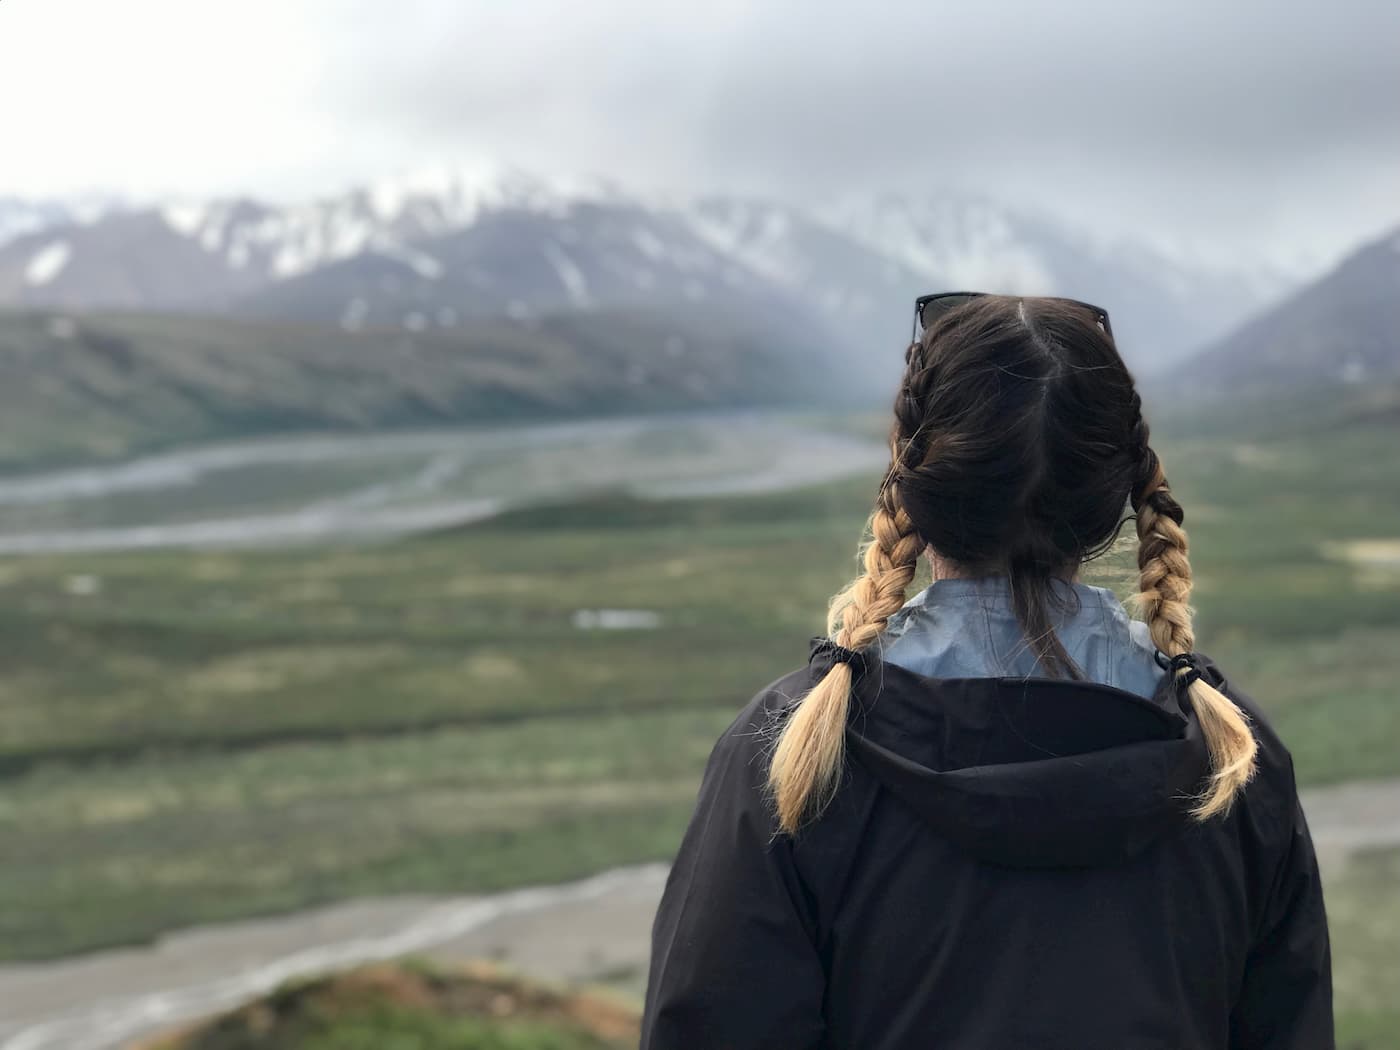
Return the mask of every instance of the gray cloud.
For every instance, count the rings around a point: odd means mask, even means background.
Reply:
[[[405,10],[438,13],[432,33],[410,18],[397,32],[348,39],[353,56],[325,86],[328,105],[351,105],[386,138],[503,153],[532,166],[600,171],[643,185],[730,188],[809,199],[861,188],[925,189],[946,184],[976,187],[1103,223],[1110,234],[1142,226],[1157,234],[1271,249],[1329,252],[1400,218],[1400,6],[1387,2],[1271,3],[965,2],[781,0],[691,6],[683,17],[664,4],[613,2],[589,7],[519,0],[505,14],[484,15],[481,6],[420,3]]]
[[[253,0],[237,8],[237,20],[275,19],[276,59],[261,67],[256,53],[212,69],[224,123],[190,148],[186,136],[170,136],[169,157],[117,158],[89,151],[91,184],[111,176],[157,188],[232,189],[302,194],[450,158],[484,155],[548,172],[602,174],[646,188],[729,189],[814,201],[852,190],[970,187],[1098,224],[1107,236],[1135,232],[1199,242],[1222,251],[1331,254],[1400,220],[1400,6],[1388,0],[1179,1],[1039,0],[719,0],[683,5],[656,0],[398,0],[301,0],[295,5]],[[237,76],[256,86],[270,73],[278,79],[239,120]],[[148,59],[123,49],[127,69],[157,64],[175,42],[155,35]],[[201,61],[185,63],[177,91],[198,95]],[[158,117],[137,105],[125,114],[134,132]],[[26,167],[28,185],[43,180],[36,160]],[[163,141],[159,128],[148,128],[142,143]],[[132,49],[151,35],[132,32]]]

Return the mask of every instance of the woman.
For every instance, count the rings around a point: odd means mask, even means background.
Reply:
[[[642,1043],[644,1050],[897,1050],[1283,1048],[1325,1050],[1333,1045],[1328,938],[1316,863],[1287,752],[1255,705],[1194,649],[1185,518],[1151,446],[1140,402],[1103,310],[1073,301],[956,294],[923,298],[895,409],[891,465],[877,497],[860,577],[832,601],[828,638],[814,640],[808,665],[763,689],[718,742],[656,919]],[[1141,623],[1130,622],[1111,592],[1079,583],[1078,567],[1112,545],[1129,506],[1137,522]],[[906,594],[922,555],[932,560],[934,583],[908,603]]]

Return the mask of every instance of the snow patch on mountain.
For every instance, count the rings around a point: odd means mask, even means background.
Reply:
[[[380,255],[403,264],[419,276],[429,280],[439,280],[445,271],[443,264],[427,252],[391,243],[380,244],[375,250]]]
[[[577,307],[586,308],[592,303],[587,281],[581,269],[567,254],[559,244],[553,242],[544,244],[543,251],[546,258],[558,276],[571,302]]]
[[[632,233],[632,240],[635,246],[648,258],[655,261],[659,261],[665,258],[667,251],[665,243],[651,230],[643,226],[638,226]]]
[[[827,222],[869,248],[883,253],[927,279],[931,287],[959,288],[1033,295],[1055,293],[1055,278],[1038,249],[1019,231],[1015,215],[989,202],[943,194],[917,199],[891,193],[872,197],[847,199],[822,212]]]
[[[31,288],[49,284],[67,266],[72,255],[72,248],[68,241],[60,239],[48,243],[32,256],[25,270],[25,281]]]
[[[161,216],[175,232],[187,237],[198,237],[202,232],[209,213],[209,208],[204,204],[184,202],[171,202],[161,208]]]
[[[468,227],[483,214],[492,210],[521,209],[561,218],[577,203],[617,200],[621,193],[604,180],[569,178],[547,179],[512,166],[479,159],[451,164],[441,164],[399,176],[376,181],[364,192],[372,213],[381,224],[402,224],[416,229],[419,235],[439,235]]]
[[[714,201],[707,206],[692,207],[684,214],[696,232],[719,252],[737,258],[751,270],[787,285],[798,285],[804,276],[805,262],[792,239],[794,221],[786,211],[776,206],[768,206],[747,202],[738,202],[726,207],[718,207]]]

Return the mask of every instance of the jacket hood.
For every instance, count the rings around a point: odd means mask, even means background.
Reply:
[[[983,861],[1018,868],[1086,867],[1121,863],[1137,855],[1170,830],[1190,822],[1189,810],[1209,771],[1209,752],[1189,701],[1178,702],[1171,679],[1164,677],[1151,699],[1107,685],[1047,678],[927,678],[868,654],[856,673],[847,743],[849,755],[936,834]],[[813,638],[808,671],[815,685],[834,662],[830,642]],[[1212,684],[1222,684],[1215,666],[1206,662]]]

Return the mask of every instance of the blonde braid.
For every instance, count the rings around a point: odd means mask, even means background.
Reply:
[[[1188,537],[1182,525],[1184,514],[1172,496],[1159,459],[1145,443],[1141,447],[1143,470],[1133,502],[1137,517],[1140,579],[1137,603],[1148,625],[1156,648],[1169,657],[1192,652],[1195,644],[1190,599],[1192,584]],[[1201,822],[1228,810],[1235,797],[1255,773],[1257,744],[1244,713],[1236,704],[1198,675],[1188,683],[1186,692],[1199,721],[1211,757],[1210,785],[1192,812]],[[1173,672],[1179,677],[1191,674],[1187,668]]]
[[[805,821],[818,817],[835,795],[844,758],[844,738],[854,674],[848,662],[836,661],[821,680],[791,711],[772,756],[767,780],[782,831],[793,835]],[[828,635],[841,647],[859,651],[875,640],[891,616],[902,607],[924,545],[917,536],[907,513],[899,505],[892,486],[887,483],[869,523],[870,541],[863,550],[864,573],[832,599],[828,617]]]

